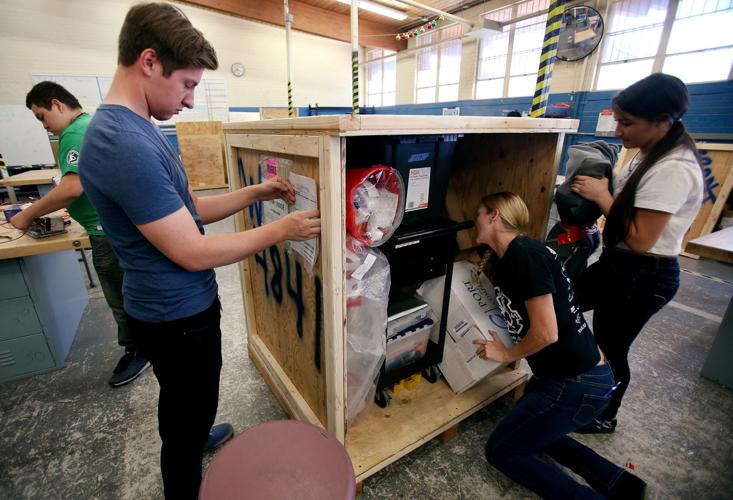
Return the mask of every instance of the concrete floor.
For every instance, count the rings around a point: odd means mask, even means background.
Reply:
[[[148,499],[163,498],[158,462],[160,441],[157,432],[157,382],[150,370],[130,385],[113,390],[106,383],[120,355],[113,320],[98,288],[90,290],[90,299],[64,370],[0,385],[0,499]],[[631,350],[632,383],[620,412],[616,434],[578,438],[620,465],[631,461],[652,490],[651,499],[733,499],[733,391],[698,376],[733,289],[733,267],[682,258],[682,287],[673,301],[651,320]],[[459,436],[446,444],[431,441],[365,481],[362,498],[400,498],[459,499],[490,498],[522,499],[536,497],[485,464],[483,444],[509,406],[503,398],[461,423]],[[253,425],[286,417],[246,354],[246,336],[237,266],[231,265],[216,270],[224,312],[222,319],[224,365],[222,372],[218,421],[230,421],[238,434]],[[231,231],[234,225],[229,219],[208,227],[209,232]],[[723,278],[717,281],[701,275]]]

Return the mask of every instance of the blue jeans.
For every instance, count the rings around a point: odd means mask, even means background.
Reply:
[[[600,259],[586,270],[580,277],[577,288],[580,305],[583,311],[594,309],[593,329],[596,340],[614,371],[617,380],[621,385],[613,394],[609,405],[599,418],[606,420],[615,418],[630,380],[628,353],[632,344],[648,320],[674,297],[679,287],[679,264],[676,258],[658,258],[614,250],[604,249]]]
[[[558,379],[533,377],[528,385],[527,392],[514,406],[489,437],[485,447],[487,461],[510,478],[544,498],[569,500],[606,498],[624,470],[567,435],[591,422],[607,406],[609,399],[608,393],[614,382],[613,373],[609,364],[594,367],[575,377]],[[572,470],[586,480],[590,487],[579,483],[548,458]]]

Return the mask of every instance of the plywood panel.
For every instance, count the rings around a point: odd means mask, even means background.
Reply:
[[[540,240],[544,239],[557,169],[555,152],[558,145],[558,134],[483,134],[479,135],[467,135],[457,142],[456,157],[452,172],[446,201],[449,215],[455,221],[474,219],[482,197],[493,192],[510,191],[520,195],[528,206],[530,214],[530,225],[526,232],[530,236]],[[475,229],[459,232],[459,246],[463,249],[475,246]]]
[[[689,242],[688,247],[689,250],[701,256],[730,264],[733,264],[733,226],[721,230],[698,238]]]
[[[247,273],[243,273],[250,305],[247,309],[250,338],[254,337],[265,346],[276,363],[324,427],[328,428],[326,397],[324,338],[323,275],[320,252],[312,272],[308,272],[307,265],[299,255],[292,255],[287,252],[285,243],[280,243],[246,260]],[[238,148],[237,159],[245,175],[245,185],[262,182],[266,175],[260,164],[261,156],[266,155],[292,160],[292,172],[313,178],[320,186],[318,158],[269,153]],[[262,204],[257,204],[244,211],[244,229],[251,229],[262,224]],[[241,179],[237,179],[235,185],[239,185]]]
[[[721,150],[713,149],[716,145],[709,145],[710,149],[700,145],[699,150],[703,163],[703,175],[704,179],[703,190],[703,203],[683,242],[682,248],[685,249],[688,241],[711,233],[715,227],[733,187],[733,152],[728,150]]]
[[[287,108],[273,107],[261,107],[260,110],[260,120],[271,119],[286,118],[290,118],[289,112]],[[293,117],[298,117],[298,110],[299,109],[295,108]]]
[[[222,131],[222,123],[217,121],[206,121],[202,122],[176,122],[176,128],[178,139],[181,159],[189,179],[189,184],[192,189],[205,189],[227,187],[227,182],[224,161],[224,139]]]

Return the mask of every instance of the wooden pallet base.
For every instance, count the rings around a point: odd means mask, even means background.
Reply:
[[[457,435],[459,423],[492,402],[513,390],[521,393],[529,374],[521,369],[506,368],[467,391],[457,396],[442,378],[433,384],[424,381],[417,385],[409,398],[394,397],[385,409],[372,404],[347,431],[345,443],[354,467],[357,484],[435,437],[440,437],[443,443]],[[248,353],[285,412],[292,418],[323,426],[264,345],[256,336],[250,336],[248,343]]]
[[[422,382],[414,389],[415,395],[406,403],[395,397],[385,409],[372,404],[357,420],[356,424],[347,429],[346,446],[354,467],[357,481],[362,481],[435,437],[448,433],[466,418],[525,382],[528,374],[522,370],[506,369],[460,395],[455,394],[442,378],[434,384]]]
[[[459,426],[454,424],[454,426],[446,430],[438,436],[439,441],[443,444],[447,443],[459,435]]]

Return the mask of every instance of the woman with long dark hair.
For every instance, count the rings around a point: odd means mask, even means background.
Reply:
[[[613,181],[613,197],[608,191],[608,180],[577,175],[572,187],[573,191],[598,204],[606,219],[603,235],[604,248],[600,259],[585,271],[578,282],[578,293],[582,309],[594,309],[593,328],[597,342],[613,368],[619,386],[605,411],[580,433],[609,433],[615,430],[617,413],[630,380],[630,371],[627,357],[631,345],[649,319],[673,298],[679,286],[679,266],[678,259],[684,236],[699,210],[702,200],[703,175],[696,147],[681,120],[688,108],[688,91],[683,82],[674,76],[658,73],[644,78],[619,93],[613,100],[613,110],[617,125],[615,134],[627,149],[638,148],[638,152]]]

